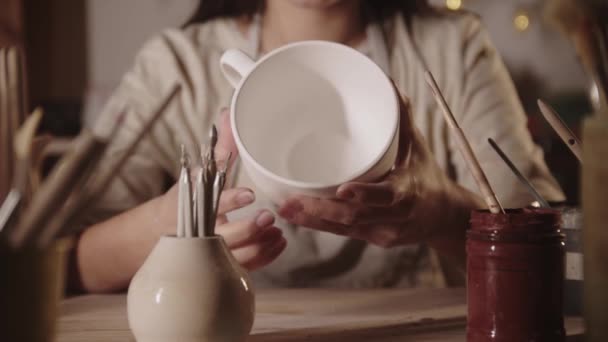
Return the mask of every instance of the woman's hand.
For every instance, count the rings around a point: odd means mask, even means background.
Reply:
[[[479,198],[456,184],[440,169],[421,134],[414,125],[407,100],[401,98],[400,115],[399,150],[394,169],[382,179],[375,183],[352,182],[344,184],[338,188],[335,199],[322,199],[303,196],[297,196],[289,199],[280,207],[279,214],[291,223],[320,230],[365,240],[384,247],[388,247],[425,241],[443,246],[443,241],[456,238],[463,242],[470,210],[482,205]],[[464,252],[464,243],[460,246]]]
[[[267,265],[279,256],[286,246],[286,241],[282,234],[281,230],[273,225],[275,221],[274,215],[268,210],[261,210],[257,212],[255,216],[245,219],[229,222],[225,215],[229,212],[243,207],[254,201],[254,194],[250,190],[242,188],[224,190],[222,194],[218,211],[218,215],[216,232],[224,238],[226,243],[239,263],[250,271]]]

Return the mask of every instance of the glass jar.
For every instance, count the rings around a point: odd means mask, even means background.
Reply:
[[[505,214],[493,214],[488,211],[473,211],[471,218],[471,227],[467,234],[467,295],[468,309],[467,342],[496,341],[504,342],[521,341],[544,341],[559,342],[565,340],[562,307],[562,301],[564,270],[564,237],[560,231],[560,215],[558,211],[547,209],[527,209],[508,209]]]

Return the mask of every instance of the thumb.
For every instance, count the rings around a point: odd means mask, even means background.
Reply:
[[[218,160],[222,161],[226,161],[230,157],[228,168],[232,165],[238,156],[238,152],[230,123],[229,109],[225,108],[221,110],[219,117],[217,121],[218,135],[218,139],[217,144],[215,149],[215,153]]]

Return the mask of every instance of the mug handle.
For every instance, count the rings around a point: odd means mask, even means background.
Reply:
[[[254,68],[255,62],[250,57],[240,50],[236,49],[230,49],[223,54],[220,60],[220,67],[224,76],[235,89],[243,77],[249,73]]]

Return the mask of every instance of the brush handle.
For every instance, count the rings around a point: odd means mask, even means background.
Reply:
[[[488,180],[475,155],[464,133],[459,126],[436,82],[431,73],[427,71],[425,74],[426,80],[431,89],[434,96],[441,109],[445,119],[454,134],[455,139],[461,153],[480,190],[489,209],[493,213],[504,213],[504,210],[490,185]]]

